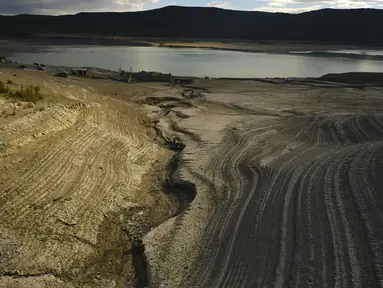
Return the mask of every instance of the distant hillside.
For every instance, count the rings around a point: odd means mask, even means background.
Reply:
[[[238,11],[208,8],[169,6],[161,9],[139,12],[115,13],[80,13],[75,15],[57,16],[38,16],[32,15],[0,16],[0,37],[27,37],[37,33],[94,34],[145,37],[157,37],[219,39],[277,40],[324,41],[334,42],[383,43],[383,10],[369,9],[339,10],[327,9],[298,14],[270,13],[251,11]]]

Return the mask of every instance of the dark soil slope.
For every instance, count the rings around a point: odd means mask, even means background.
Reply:
[[[331,74],[327,74],[319,78],[321,80],[330,82],[334,82],[350,84],[383,84],[383,73],[369,73],[349,72],[351,73]]]

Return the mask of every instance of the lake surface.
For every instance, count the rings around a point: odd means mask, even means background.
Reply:
[[[137,71],[154,71],[173,74],[178,76],[215,77],[239,77],[243,78],[262,77],[317,77],[329,73],[358,72],[383,72],[383,51],[342,50],[336,51],[310,52],[311,51],[288,54],[253,53],[192,48],[135,47],[103,46],[86,47],[82,46],[49,46],[33,52],[13,54],[10,59],[21,63],[30,64],[36,62],[48,65],[54,65],[76,67],[96,67],[114,70],[119,69]]]

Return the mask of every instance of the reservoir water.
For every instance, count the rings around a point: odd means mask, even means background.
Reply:
[[[31,64],[35,62],[50,65],[77,67],[96,67],[114,70],[119,69],[137,71],[156,71],[180,76],[213,77],[239,77],[243,78],[268,77],[317,77],[329,73],[358,72],[383,72],[383,51],[340,50],[336,51],[310,52],[310,51],[285,54],[254,53],[193,48],[138,47],[104,46],[48,46],[35,51],[26,53],[16,53],[10,56],[11,60],[27,64]]]

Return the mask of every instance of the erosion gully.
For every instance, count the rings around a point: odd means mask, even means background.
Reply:
[[[383,250],[381,241],[383,237],[381,204],[383,155],[383,116],[379,109],[352,110],[344,104],[349,96],[354,101],[356,95],[341,89],[343,100],[337,111],[325,114],[315,113],[317,103],[311,102],[308,115],[283,111],[279,115],[265,114],[261,121],[246,121],[251,110],[225,104],[244,116],[244,129],[225,130],[226,135],[208,159],[215,176],[228,186],[214,208],[214,218],[209,220],[203,242],[199,248],[198,264],[193,271],[189,272],[181,284],[173,287],[224,287],[383,287]],[[178,139],[170,139],[161,129],[158,121],[154,121],[154,131],[167,147],[175,152],[167,164],[168,176],[162,186],[163,192],[177,197],[179,201],[178,215],[183,213],[197,195],[196,184],[183,180],[177,172],[183,164],[183,151],[185,144]],[[133,262],[137,288],[149,286],[145,249],[140,238],[132,246]],[[174,107],[192,105],[184,99],[198,98],[201,94],[197,90],[189,89],[182,93],[183,98],[148,99],[162,111],[158,114],[165,118]],[[199,141],[198,136],[172,122],[171,129],[194,141]],[[207,179],[206,183],[214,188],[215,184]],[[188,116],[178,112],[180,118]],[[367,103],[362,97],[359,103]],[[369,93],[378,93],[373,89]],[[210,101],[209,105],[218,105]]]
[[[158,126],[158,119],[153,121],[153,128],[156,134],[156,137],[161,140],[163,146],[173,151],[174,153],[165,165],[168,172],[166,179],[162,184],[162,192],[177,199],[179,204],[177,211],[173,217],[183,213],[188,206],[194,199],[197,193],[196,185],[193,183],[182,179],[176,174],[182,162],[182,152],[186,146],[186,145],[177,138],[171,140]],[[124,253],[131,254],[132,258],[132,265],[134,269],[134,288],[144,288],[149,286],[149,279],[147,263],[145,253],[145,246],[141,238],[134,237],[131,248]],[[177,100],[182,101],[177,98],[166,98],[161,101],[153,97],[147,97],[147,99],[152,100],[152,104],[157,104],[162,110],[162,115],[166,116],[174,106],[169,105],[165,105],[160,102],[165,101],[172,101]],[[195,136],[191,133],[178,127],[177,128],[177,123],[174,123],[172,128],[176,131],[183,133],[191,137]],[[184,90],[182,96],[190,95],[193,97],[195,94],[195,90],[189,88]],[[180,118],[185,118],[188,116],[182,115],[181,111],[177,113]]]

